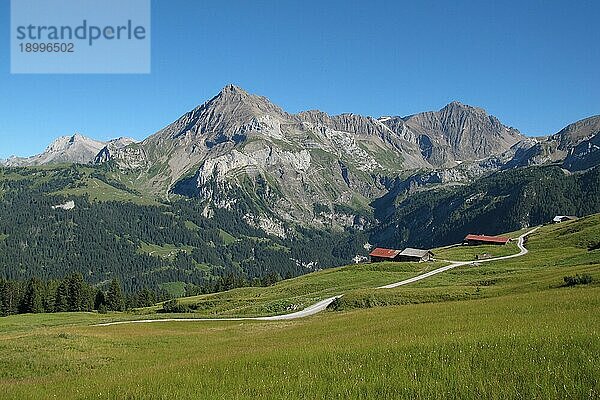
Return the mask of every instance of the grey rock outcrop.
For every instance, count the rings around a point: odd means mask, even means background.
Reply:
[[[515,147],[504,155],[513,155],[505,164],[503,168],[512,168],[533,165],[540,165],[550,163],[560,163],[569,171],[580,171],[600,164],[600,116],[593,116],[570,124],[557,133],[547,137],[535,138],[529,138],[522,141]]]

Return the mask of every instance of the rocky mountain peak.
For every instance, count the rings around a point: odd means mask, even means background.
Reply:
[[[231,104],[248,102],[252,102],[252,95],[247,92],[241,88],[232,84],[229,84],[223,88],[220,92],[205,104]]]
[[[488,115],[484,109],[465,104],[458,101],[452,101],[441,109],[440,108],[439,113],[447,115],[456,114],[463,114],[484,115]]]
[[[497,118],[488,114],[484,109],[467,105],[455,101],[450,103],[438,111],[431,111],[417,114],[404,118],[405,122],[409,129],[418,135],[426,157],[436,165],[447,165],[454,160],[460,161],[481,159],[494,154],[502,153],[524,138],[517,130],[503,125]]]
[[[243,111],[250,112],[254,114],[267,113],[278,113],[285,114],[281,109],[272,103],[265,97],[252,94],[233,84],[229,84],[222,89],[217,95],[196,109],[197,110],[204,110],[209,109],[214,112],[220,113],[236,111]]]
[[[58,138],[49,145],[45,151],[45,153],[59,152],[63,151],[76,147],[88,149],[99,149],[103,147],[105,143],[91,139],[79,133],[76,133],[70,136],[63,136]]]
[[[588,139],[600,133],[600,115],[587,118],[568,125],[550,138],[557,141],[559,149],[564,150],[582,140]]]
[[[85,141],[86,139],[87,138],[79,133],[74,133],[69,139],[69,143],[74,143],[78,141]]]
[[[227,84],[221,91],[217,96],[249,96],[250,94],[246,91],[240,87],[233,84]]]
[[[135,142],[133,139],[123,137],[106,142],[95,140],[87,137],[79,133],[60,137],[53,141],[42,153],[29,157],[12,157],[0,164],[2,165],[13,166],[27,166],[66,163],[72,163],[87,164],[93,162],[101,151],[107,147],[116,148],[124,147]]]

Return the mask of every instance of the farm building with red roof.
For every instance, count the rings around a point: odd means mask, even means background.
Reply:
[[[371,259],[371,262],[391,261],[395,261],[398,257],[401,252],[401,250],[388,249],[384,248],[375,248],[369,255]]]
[[[392,261],[419,262],[432,261],[434,256],[431,251],[418,249],[408,248],[402,251],[393,249],[375,248],[370,254],[371,262]]]

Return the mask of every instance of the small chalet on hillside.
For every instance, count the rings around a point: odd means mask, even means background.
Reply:
[[[578,219],[578,217],[574,216],[555,216],[553,219],[553,223],[559,223]]]
[[[508,237],[496,236],[479,235],[469,234],[464,238],[464,244],[471,245],[505,245],[511,240]]]
[[[424,262],[433,260],[434,255],[431,251],[418,249],[408,248],[400,250],[380,248],[376,248],[369,254],[372,262],[390,261],[403,262]]]

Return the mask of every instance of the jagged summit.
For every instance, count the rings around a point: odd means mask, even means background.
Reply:
[[[58,138],[54,141],[46,148],[46,152],[51,152],[62,151],[66,150],[70,147],[76,146],[80,146],[88,148],[102,147],[103,143],[89,138],[79,133],[75,133],[70,136],[63,136]]]
[[[487,114],[487,112],[482,108],[466,104],[456,100],[449,103],[438,111],[443,112],[471,112]]]
[[[283,112],[280,108],[274,105],[268,98],[250,93],[238,86],[231,84],[229,84],[222,89],[218,94],[208,101],[195,109],[195,110],[212,108],[217,111],[223,111],[223,108],[232,107],[249,107],[259,111],[268,111]]]
[[[251,100],[252,95],[243,89],[233,84],[229,84],[222,89],[218,94],[203,104],[226,103],[234,103],[243,102]]]
[[[241,96],[246,95],[248,97],[249,93],[240,87],[236,85],[232,84],[228,84],[223,88],[219,94],[219,95],[226,96]]]
[[[453,101],[439,110],[420,113],[403,118],[409,130],[417,134],[424,150],[426,150],[425,156],[435,164],[443,165],[452,160],[473,160],[482,159],[493,154],[498,154],[524,139],[523,135],[517,130],[504,125],[495,117],[487,113],[484,109]]]

